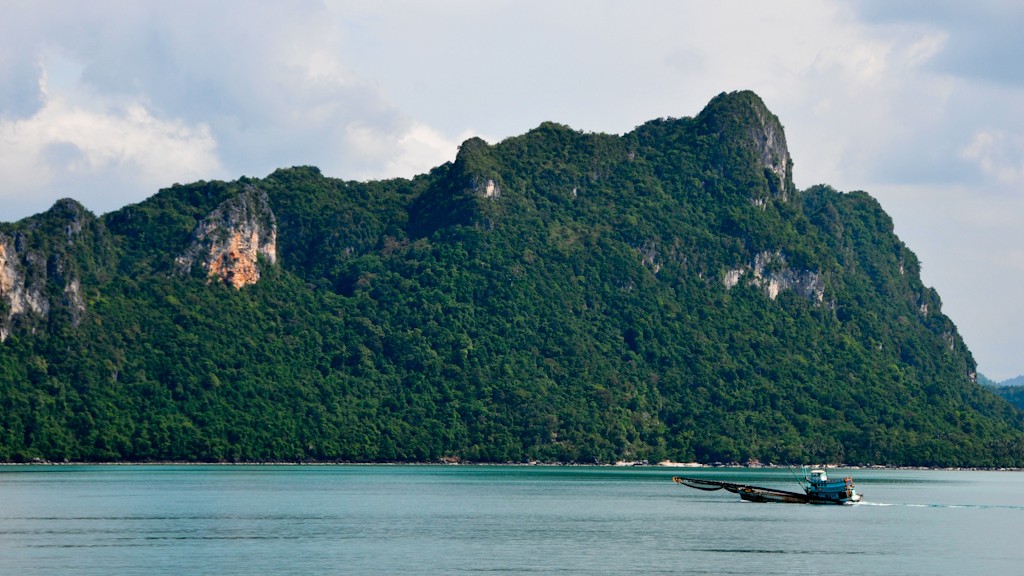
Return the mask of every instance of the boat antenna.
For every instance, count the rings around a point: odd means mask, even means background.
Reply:
[[[795,473],[793,465],[787,464],[787,468],[790,472],[794,479],[802,489],[806,489],[803,482]]]

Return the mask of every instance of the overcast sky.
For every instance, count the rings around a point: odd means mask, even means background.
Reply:
[[[418,174],[453,158],[459,143],[474,134],[494,143],[552,120],[587,132],[624,133],[652,118],[694,116],[719,92],[754,89],[784,124],[799,188],[823,182],[845,191],[867,190],[895,220],[896,232],[922,260],[924,283],[936,288],[986,376],[1000,380],[1024,373],[1024,307],[1020,295],[1024,277],[1024,4],[1015,0],[722,1],[580,1],[528,0],[148,2],[5,0],[0,8],[0,221],[12,221],[46,210],[60,197],[74,197],[98,215],[139,201],[176,182],[265,176],[278,167],[311,164],[333,177],[358,180]]]

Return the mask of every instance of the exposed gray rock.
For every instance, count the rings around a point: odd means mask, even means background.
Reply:
[[[806,270],[794,270],[789,268],[786,259],[779,250],[774,252],[763,252],[756,255],[752,266],[746,266],[728,270],[723,277],[723,285],[728,289],[736,286],[745,275],[749,274],[751,283],[764,289],[767,295],[773,300],[784,290],[790,290],[816,303],[824,302],[824,280],[820,273]]]
[[[45,319],[49,312],[49,303],[45,295],[45,260],[39,254],[19,252],[16,247],[25,243],[4,235],[0,235],[0,341],[6,340],[10,335],[14,326],[29,317]]]

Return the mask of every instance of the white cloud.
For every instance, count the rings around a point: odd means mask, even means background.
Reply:
[[[961,153],[963,157],[976,163],[984,173],[1004,184],[1024,184],[1024,137],[1008,133],[1001,130],[982,130],[975,134],[969,145],[964,148]]]
[[[933,59],[941,53],[945,47],[949,39],[949,34],[943,30],[927,33],[912,43],[906,51],[906,62],[911,66],[915,67],[930,63]]]
[[[868,26],[840,12],[816,24],[831,37],[815,44],[819,50],[813,63],[793,83],[800,91],[786,95],[776,111],[786,126],[792,153],[796,162],[795,177],[801,185],[826,182],[843,189],[867,189],[896,180],[906,182],[923,178],[933,180],[948,179],[948,164],[941,159],[953,147],[948,136],[933,132],[957,127],[937,120],[951,117],[951,97],[956,85],[948,78],[928,73],[929,64],[944,48],[946,35],[941,31],[921,26],[887,26],[883,29]]]
[[[71,196],[81,201],[92,210],[107,211],[125,204],[124,188],[140,190],[133,200],[140,200],[160,187],[176,182],[224,174],[217,158],[217,144],[206,124],[188,125],[181,121],[156,118],[143,102],[107,98],[84,91],[66,92],[68,85],[49,86],[45,60],[40,66],[40,90],[42,105],[31,117],[0,120],[0,178],[5,184],[1,192],[6,206],[33,206],[40,211],[60,197]]]
[[[356,177],[364,179],[382,179],[399,177],[410,178],[454,159],[462,142],[476,134],[471,131],[465,131],[455,139],[449,138],[424,123],[413,123],[405,130],[397,133],[377,130],[371,126],[360,124],[352,124],[348,126],[348,136],[351,149],[358,152],[367,166],[371,167]]]

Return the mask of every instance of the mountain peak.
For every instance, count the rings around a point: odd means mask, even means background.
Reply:
[[[490,147],[485,141],[478,137],[474,137],[465,141],[460,147],[454,165],[453,175],[456,180],[456,186],[479,196],[494,198],[500,195],[500,187],[497,183],[497,177],[493,159],[490,154]]]

